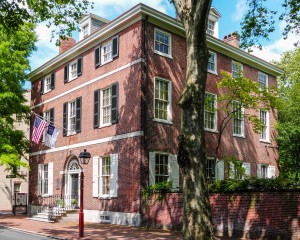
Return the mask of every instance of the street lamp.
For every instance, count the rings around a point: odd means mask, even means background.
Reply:
[[[83,197],[84,179],[84,173],[82,168],[81,167],[80,180],[80,203],[79,220],[79,237],[83,237],[84,235],[84,221],[83,204]],[[91,157],[91,154],[84,149],[84,152],[81,152],[79,155],[79,157],[81,164],[88,164]]]

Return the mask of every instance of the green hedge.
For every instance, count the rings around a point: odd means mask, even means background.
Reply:
[[[295,185],[295,183],[282,178],[267,179],[249,178],[250,179],[239,180],[233,179],[229,179],[221,181],[216,181],[209,185],[209,193],[226,193],[247,192],[267,192],[290,191],[300,191],[300,185]]]

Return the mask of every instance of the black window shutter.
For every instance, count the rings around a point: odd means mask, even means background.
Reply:
[[[80,97],[76,99],[76,133],[82,132],[81,131],[81,109],[82,97]]]
[[[69,65],[66,65],[64,68],[64,83],[67,83],[69,78],[68,74],[69,76]]]
[[[68,134],[68,113],[67,115],[68,111],[68,104],[67,102],[63,104],[63,136],[67,136]]]
[[[55,87],[55,73],[52,73],[51,76],[51,89],[54,89]]]
[[[116,36],[112,39],[113,50],[112,51],[112,57],[114,58],[118,56],[119,46],[118,41],[119,43],[119,37],[118,35]]]
[[[114,83],[111,87],[112,88],[112,92],[111,107],[111,122],[112,124],[116,124],[118,121],[118,83]]]
[[[44,78],[43,80],[42,78],[41,82],[40,86],[41,84],[40,94],[42,95],[44,92]]]
[[[95,68],[99,67],[101,65],[100,50],[101,49],[100,46],[96,48],[95,48],[94,52],[95,62]]]
[[[77,76],[81,76],[83,71],[82,57],[81,57],[77,59]]]
[[[54,124],[54,108],[51,108],[50,111],[50,123],[53,124]]]
[[[98,128],[99,127],[100,117],[100,90],[96,90],[95,92],[94,90],[94,128]]]

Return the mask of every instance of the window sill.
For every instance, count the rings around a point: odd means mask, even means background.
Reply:
[[[219,133],[219,131],[212,129],[208,129],[204,128],[204,131],[214,133]]]
[[[44,91],[43,94],[45,94],[52,91],[52,89],[51,89]]]
[[[171,125],[174,123],[172,121],[160,119],[154,118],[153,121],[161,123],[169,124]]]
[[[215,71],[207,70],[207,72],[215,75],[218,76],[218,73]]]
[[[263,143],[267,144],[271,144],[272,143],[268,140],[260,139],[260,142]]]
[[[154,54],[155,53],[162,56],[172,59],[174,58],[171,56],[171,55],[160,52],[156,50],[154,50]]]
[[[104,124],[99,126],[99,128],[101,128],[108,127],[112,125],[112,123],[107,123],[109,124]]]
[[[102,195],[104,196],[99,196],[98,199],[107,199],[108,200],[112,198],[108,195]]]
[[[65,136],[72,136],[78,134],[76,132],[74,133],[70,133]]]
[[[77,76],[73,78],[68,80],[68,82],[70,82],[78,78],[78,76]]]
[[[243,135],[233,134],[233,137],[236,137],[245,139],[246,137]]]
[[[100,64],[99,66],[102,66],[107,64],[113,61],[113,58],[109,60]]]

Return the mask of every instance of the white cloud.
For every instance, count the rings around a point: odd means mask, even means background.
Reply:
[[[232,15],[232,18],[237,21],[241,21],[248,8],[246,0],[238,0],[235,6],[235,10]]]

